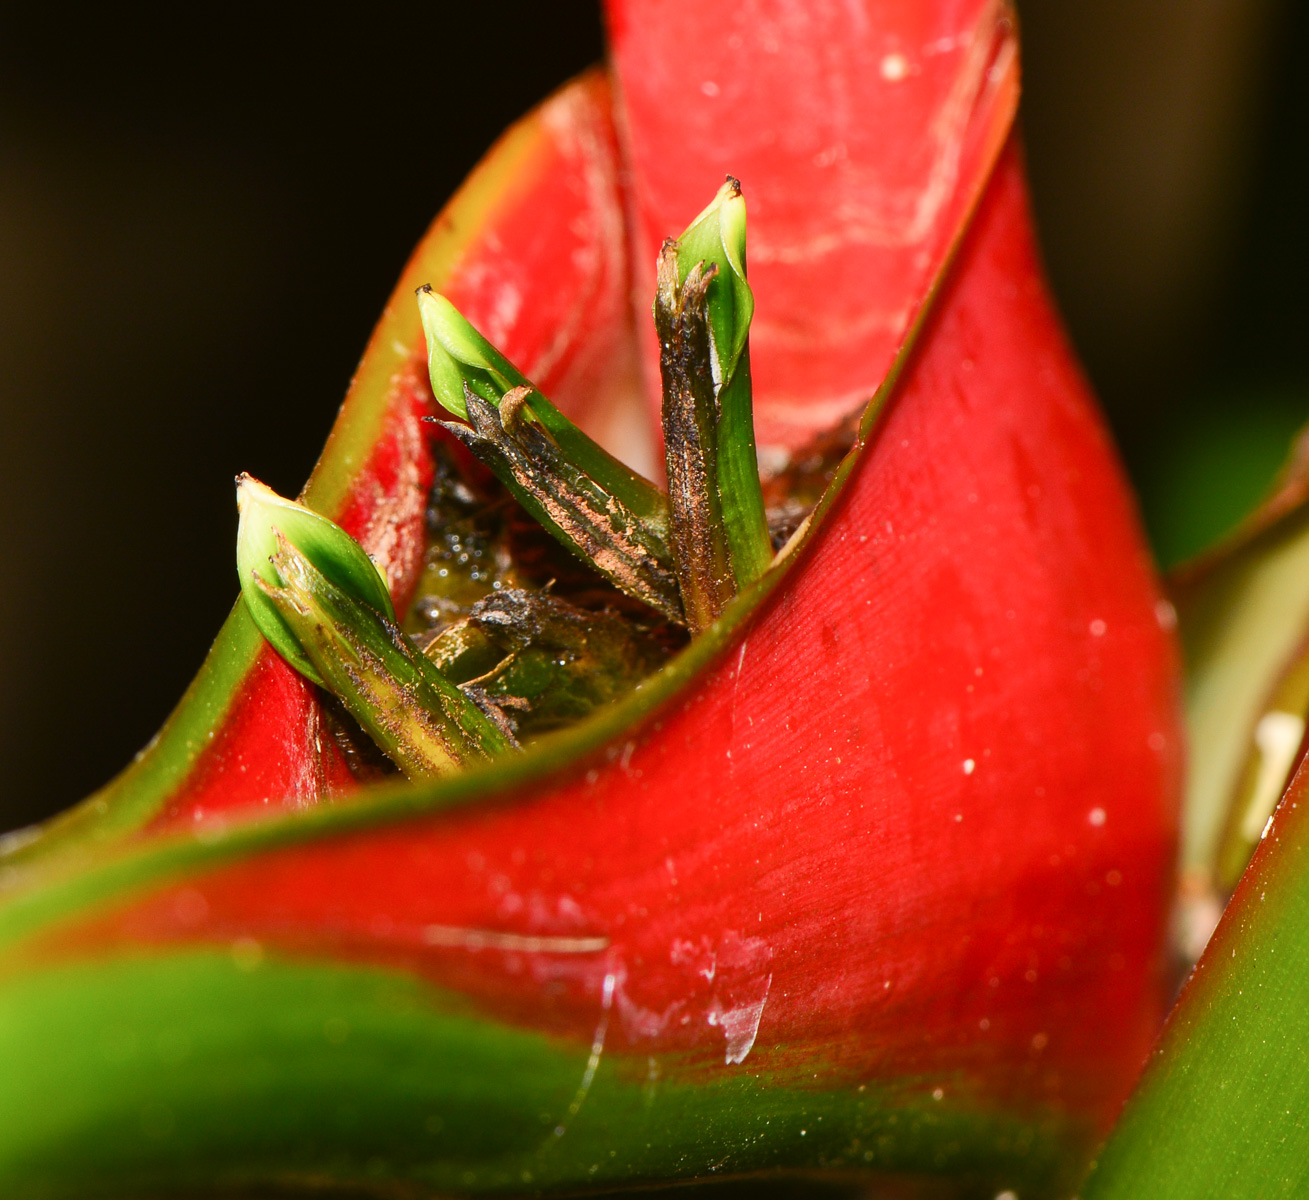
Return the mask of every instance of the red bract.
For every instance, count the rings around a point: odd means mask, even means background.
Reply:
[[[683,227],[726,167],[741,175],[751,207],[751,274],[760,315],[753,347],[762,441],[786,447],[872,392],[911,331],[953,246],[959,249],[892,397],[798,548],[726,620],[623,707],[506,767],[223,834],[211,817],[266,803],[305,803],[349,786],[315,729],[316,696],[238,626],[197,688],[226,700],[184,708],[162,745],[196,744],[192,758],[148,759],[104,798],[111,809],[138,788],[138,823],[201,825],[205,838],[124,851],[80,890],[55,881],[11,922],[30,970],[57,973],[72,963],[159,963],[214,947],[251,947],[279,969],[329,963],[341,988],[379,968],[464,1000],[460,1018],[496,1032],[487,1058],[416,1082],[387,1067],[401,1053],[366,1021],[356,1044],[376,1057],[368,1093],[398,1129],[470,1094],[510,1131],[491,1148],[383,1146],[385,1176],[449,1190],[612,1183],[784,1166],[844,1165],[902,1174],[953,1170],[990,1183],[1067,1179],[1123,1099],[1157,1025],[1180,750],[1170,610],[1160,600],[1113,452],[1052,311],[1035,258],[1018,149],[1004,148],[1015,87],[1012,32],[996,7],[897,2],[854,16],[822,5],[616,4],[613,16],[638,281],[649,268],[652,239]],[[592,76],[568,88],[507,139],[419,250],[373,339],[310,497],[379,554],[401,603],[412,586],[430,458],[418,418],[430,409],[404,293],[429,274],[513,358],[575,412],[630,379],[634,360],[617,165],[604,82]],[[234,1178],[365,1178],[366,1144],[276,1157],[212,1113],[194,1135]],[[536,1093],[538,1035],[576,1069],[552,1108]],[[310,1101],[357,1094],[357,1076],[322,1066],[319,1051]],[[275,1107],[283,1082],[212,1102]],[[247,975],[251,1028],[284,1030],[256,1004],[258,971]]]
[[[628,276],[614,138],[605,79],[595,75],[567,89],[511,132],[436,222],[416,251],[370,341],[306,499],[358,538],[385,569],[398,607],[408,605],[421,563],[427,490],[432,482],[432,457],[422,417],[438,414],[427,383],[424,353],[412,293],[420,283],[443,279],[446,293],[574,416],[604,424],[616,390],[629,386],[632,378]],[[321,737],[318,693],[266,646],[238,604],[231,656],[242,680],[233,699],[224,691],[218,702],[231,704],[209,719],[216,725],[152,819],[166,829],[264,805],[299,808],[354,788],[330,738]],[[214,656],[227,649],[221,637]]]
[[[751,336],[759,443],[794,446],[864,405],[886,374],[985,179],[1009,127],[1017,95],[1017,49],[1011,9],[993,0],[935,3],[877,0],[859,5],[771,2],[666,5],[654,0],[607,0],[632,183],[638,295],[653,295],[656,249],[730,172],[744,181],[750,210],[749,276],[760,301]],[[657,378],[651,338],[651,378]]]

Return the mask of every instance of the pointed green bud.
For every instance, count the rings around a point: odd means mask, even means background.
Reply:
[[[395,621],[394,608],[385,578],[358,543],[333,522],[299,503],[286,499],[246,473],[237,477],[237,499],[240,516],[237,543],[237,562],[244,601],[259,630],[280,654],[314,683],[324,683],[291,628],[256,580],[275,587],[282,583],[269,560],[279,552],[279,534],[300,551],[331,582],[352,598],[379,611],[387,620]]]
[[[739,182],[729,175],[713,200],[695,219],[678,240],[678,287],[684,284],[689,273],[698,262],[718,267],[717,274],[709,285],[708,306],[715,384],[719,391],[730,380],[745,349],[754,309],[753,294],[746,277],[746,207]]]
[[[660,489],[609,453],[571,421],[460,313],[447,298],[425,285],[415,291],[427,346],[430,383],[435,397],[444,408],[466,422],[470,420],[464,392],[465,387],[497,410],[508,392],[519,397],[513,410],[505,416],[511,427],[520,421],[531,421],[546,431],[564,459],[636,516],[658,542],[666,539],[668,527],[667,499]]]
[[[664,426],[670,488],[675,510],[682,502],[682,514],[673,518],[682,528],[678,570],[693,626],[762,574],[773,558],[757,468],[748,341],[755,300],[746,278],[746,208],[738,181],[729,175],[713,200],[677,240],[666,243],[659,263],[655,318],[661,345],[661,369],[664,381]],[[705,551],[726,539],[731,581],[724,594],[721,553]],[[702,340],[693,327],[701,322],[707,331],[707,349],[684,358]],[[697,601],[692,604],[685,591],[695,577]],[[680,501],[675,476],[687,490]],[[703,354],[706,370],[691,359]],[[703,482],[693,482],[696,473],[708,473]],[[702,396],[707,375],[711,396]],[[722,536],[709,528],[721,524]],[[680,561],[690,555],[703,561]]]
[[[496,720],[417,651],[395,623],[332,582],[280,533],[277,552],[271,558],[272,572],[280,582],[273,584],[258,575],[253,583],[283,619],[325,687],[337,697],[379,746],[411,779],[452,773],[514,748],[511,736]]]
[[[442,406],[462,419],[468,419],[463,393],[465,383],[486,401],[497,406],[505,392],[530,383],[458,310],[448,299],[424,284],[416,292],[428,353],[429,376],[434,395]]]

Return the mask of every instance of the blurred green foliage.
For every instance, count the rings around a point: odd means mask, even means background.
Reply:
[[[1229,532],[1264,496],[1285,458],[1294,435],[1309,417],[1309,389],[1287,388],[1233,388],[1198,401],[1172,427],[1170,437],[1160,439],[1153,456],[1138,465],[1135,474],[1143,516],[1160,565],[1166,569],[1186,561]]]

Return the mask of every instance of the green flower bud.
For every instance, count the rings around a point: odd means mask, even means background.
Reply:
[[[386,579],[358,543],[333,522],[294,501],[288,500],[246,473],[237,478],[237,499],[240,516],[237,543],[237,562],[244,601],[257,627],[280,654],[314,683],[324,683],[291,628],[255,579],[275,587],[282,583],[269,560],[279,552],[279,534],[300,551],[330,581],[352,598],[379,611],[388,621],[396,618]]]
[[[496,407],[505,393],[516,387],[528,385],[529,381],[469,322],[448,299],[424,284],[416,292],[428,353],[429,376],[435,397],[444,408],[462,419],[468,419],[463,390],[465,385]]]
[[[664,382],[664,426],[667,467],[674,507],[675,543],[680,542],[679,568],[687,610],[696,626],[720,611],[733,593],[752,584],[773,559],[759,480],[754,433],[748,337],[755,303],[746,276],[746,209],[738,181],[729,176],[715,197],[676,241],[667,242],[661,254],[654,316],[661,342],[661,371]]]
[[[730,380],[745,350],[754,309],[753,294],[746,277],[746,207],[739,182],[729,175],[713,200],[695,219],[678,240],[678,287],[684,284],[689,273],[698,262],[717,267],[717,274],[709,285],[707,300],[715,385],[720,391]]]

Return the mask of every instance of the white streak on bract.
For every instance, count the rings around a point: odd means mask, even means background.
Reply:
[[[602,952],[609,947],[609,938],[601,936],[568,936],[526,935],[489,930],[439,925],[429,925],[424,928],[423,939],[427,945],[475,950],[485,949],[527,953],[570,954],[590,954]],[[606,987],[611,989],[611,976],[606,976]]]
[[[766,1000],[770,990],[772,975],[768,974],[764,982],[763,993],[757,1001],[739,1005],[728,1010],[710,1015],[710,1024],[716,1024],[723,1029],[726,1039],[725,1061],[727,1065],[739,1065],[748,1056],[755,1042]]]
[[[595,1031],[587,1064],[578,1091],[569,1107],[567,1114],[553,1132],[556,1138],[564,1136],[569,1121],[580,1111],[592,1084],[602,1056],[615,989],[616,975],[611,972],[606,974],[603,986],[601,1016]]]
[[[732,740],[734,743],[736,708],[741,676],[749,638],[748,635],[742,639],[733,682],[732,698],[729,713],[729,721],[732,732]],[[731,759],[731,751],[729,746],[727,758]]]

